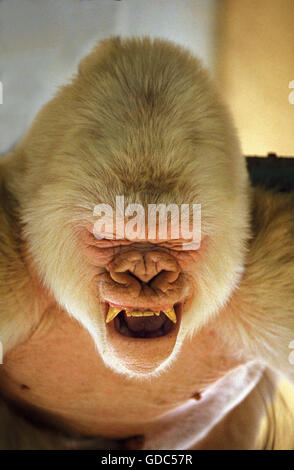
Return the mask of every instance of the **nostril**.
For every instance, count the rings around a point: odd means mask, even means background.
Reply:
[[[112,280],[119,284],[126,285],[128,285],[130,282],[130,277],[128,273],[126,272],[118,272],[110,270],[109,269],[110,278],[111,276]]]

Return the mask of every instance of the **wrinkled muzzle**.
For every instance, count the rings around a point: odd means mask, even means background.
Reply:
[[[129,369],[145,373],[155,369],[170,356],[174,348],[179,330],[184,304],[189,295],[190,285],[186,277],[182,272],[175,258],[168,253],[158,250],[152,250],[145,252],[133,249],[124,252],[112,260],[105,272],[100,277],[100,295],[104,302],[104,316],[108,346],[114,355],[118,356],[119,360],[124,362]]]

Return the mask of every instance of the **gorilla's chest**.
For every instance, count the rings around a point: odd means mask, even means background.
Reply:
[[[95,349],[88,333],[74,320],[59,312],[50,312],[50,317],[44,320],[28,342],[15,348],[5,358],[0,370],[1,389],[3,393],[23,406],[37,411],[38,418],[71,431],[89,435],[101,435],[120,438],[141,433],[149,433],[151,437],[167,428],[172,429],[171,422],[182,420],[190,422],[189,416],[194,416],[198,427],[192,432],[197,433],[207,425],[207,409],[214,410],[218,416],[234,402],[255,379],[255,373],[242,368],[231,377],[226,373],[238,365],[221,348],[212,330],[207,329],[195,337],[191,342],[187,341],[173,366],[164,373],[151,380],[133,380],[125,378],[106,367]],[[212,385],[221,378],[218,384]]]

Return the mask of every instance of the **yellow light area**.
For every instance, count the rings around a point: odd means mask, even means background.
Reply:
[[[265,155],[271,151],[282,156],[294,156],[294,104],[290,104],[294,93],[294,33],[293,21],[294,15],[294,0],[255,0],[223,0],[220,4],[218,19],[219,29],[219,39],[216,51],[216,75],[220,92],[231,109],[241,141],[243,154],[248,155]]]

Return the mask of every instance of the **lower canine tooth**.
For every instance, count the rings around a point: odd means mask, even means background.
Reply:
[[[110,307],[106,318],[106,323],[108,323],[110,322],[120,313],[121,309],[113,307]]]
[[[178,322],[177,321],[177,319],[174,308],[170,308],[172,309],[164,310],[165,315],[174,323]]]

